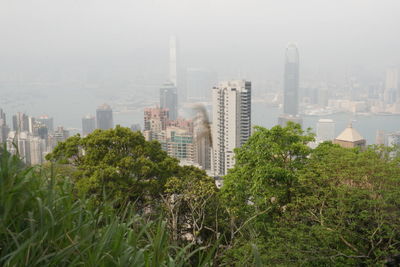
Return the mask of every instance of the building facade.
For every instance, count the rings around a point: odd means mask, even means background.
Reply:
[[[22,132],[29,132],[29,122],[30,124],[29,118],[26,114],[19,112],[17,114],[13,116],[13,131]]]
[[[249,139],[251,132],[251,82],[243,80],[232,81],[220,82],[217,86],[212,89],[213,120],[212,125],[212,137],[213,141],[212,150],[212,170],[215,176],[222,176],[227,174],[228,169],[232,168],[235,164],[234,155],[234,149],[243,145]]]
[[[284,86],[283,90],[284,102],[283,104],[284,114],[295,116],[299,114],[299,96],[298,98],[299,92],[299,55],[297,46],[294,44],[289,44],[286,49],[285,57],[284,74]]]
[[[8,134],[10,130],[8,126],[7,127],[6,114],[2,111],[4,110],[0,109],[0,144],[1,144],[7,141]]]
[[[166,130],[168,120],[169,116],[169,111],[168,109],[156,107],[157,108],[145,108],[144,111],[144,125],[143,134],[146,140],[148,141],[155,140],[159,140],[160,138],[159,136],[161,132],[162,131]]]
[[[36,117],[36,121],[41,123],[47,127],[49,133],[53,132],[54,130],[54,122],[53,118],[46,115],[44,115],[37,118]]]
[[[177,93],[177,89],[173,83],[171,82],[167,82],[163,84],[163,85],[160,89],[160,108],[168,109],[169,113],[169,119],[172,120],[176,120],[178,116],[178,110]]]
[[[82,136],[84,137],[88,135],[93,132],[96,128],[96,122],[95,117],[90,115],[86,115],[86,116],[82,118]]]
[[[193,132],[191,132],[187,129],[178,127],[171,126],[173,127],[167,127],[165,138],[165,142],[166,150],[169,156],[177,158],[181,161],[188,162],[194,162]]]
[[[97,129],[106,130],[114,128],[113,117],[113,115],[112,110],[110,106],[106,104],[102,104],[104,105],[99,106],[96,111],[96,123]]]
[[[384,95],[384,100],[385,104],[389,105],[394,103],[400,99],[400,94],[399,89],[400,91],[399,80],[399,70],[396,68],[390,68],[386,70],[385,84]]]

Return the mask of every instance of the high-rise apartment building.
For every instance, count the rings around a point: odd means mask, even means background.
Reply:
[[[60,126],[56,128],[54,132],[51,136],[50,139],[51,139],[50,144],[51,142],[51,147],[53,147],[53,148],[60,142],[62,142],[66,140],[70,135],[69,131],[65,129],[61,126]]]
[[[316,131],[316,142],[333,141],[335,138],[335,122],[331,119],[320,119],[317,124]]]
[[[30,145],[29,134],[26,130],[21,132],[17,131],[11,131],[8,137],[7,144],[7,149],[10,153],[14,154],[18,154],[22,161],[30,166],[31,162]]]
[[[82,136],[84,137],[88,135],[93,132],[96,128],[96,121],[94,116],[90,115],[86,115],[86,116],[82,118]]]
[[[390,68],[386,70],[385,88],[384,93],[384,102],[387,104],[392,104],[396,102],[396,101],[400,99],[400,93],[399,74],[399,70],[396,68]]]
[[[156,107],[157,108],[145,108],[144,111],[144,129],[143,133],[147,141],[152,140],[159,140],[158,135],[160,132],[166,130],[169,115],[169,111],[168,109]]]
[[[166,128],[165,135],[165,144],[166,150],[169,156],[177,158],[181,161],[188,162],[194,162],[193,133],[189,129],[178,127],[172,126]]]
[[[104,105],[99,106],[96,111],[96,123],[97,129],[105,130],[114,128],[113,117],[113,115],[112,110],[110,106],[106,104],[102,104]]]
[[[26,114],[19,112],[17,114],[13,116],[13,129],[14,131],[23,132],[29,132],[29,128],[30,121],[29,123],[29,118]]]
[[[194,164],[194,153],[193,130],[193,122],[190,120],[181,119],[173,120],[168,120],[168,114],[169,110],[165,108],[160,108],[145,108],[144,115],[144,128],[143,135],[147,141],[156,140],[161,144],[161,148],[170,156],[178,159],[185,164]]]
[[[49,135],[49,131],[47,127],[47,126],[42,123],[38,121],[36,121],[33,126],[33,130],[32,135],[40,137],[40,138],[45,140],[47,139]]]
[[[7,137],[10,130],[8,126],[7,125],[6,118],[6,114],[2,111],[4,110],[0,109],[0,144],[1,144],[7,141]]]
[[[0,125],[6,125],[6,115],[0,107]]]
[[[227,170],[233,167],[235,163],[234,156],[234,149],[243,145],[249,139],[251,132],[251,82],[243,80],[221,82],[212,89],[213,118],[212,127],[213,147],[212,158],[212,170],[215,176],[220,176],[227,174]]]
[[[171,82],[167,82],[163,84],[163,85],[160,89],[160,108],[165,108],[169,110],[169,119],[172,120],[176,120],[178,116],[178,112],[177,93],[177,89],[173,83]]]
[[[285,57],[284,74],[284,88],[283,92],[284,98],[283,109],[284,107],[284,114],[296,116],[299,111],[298,105],[299,107],[299,101],[298,96],[299,92],[299,55],[297,46],[294,44],[289,44],[286,49]]]
[[[46,152],[46,140],[38,136],[30,136],[28,140],[29,140],[29,145],[30,145],[29,149],[30,155],[30,163],[31,165],[35,165],[40,164],[44,162],[44,155]]]
[[[49,133],[53,132],[54,130],[54,122],[53,118],[46,115],[44,115],[37,118],[36,117],[36,121],[37,121],[43,124],[47,127]]]

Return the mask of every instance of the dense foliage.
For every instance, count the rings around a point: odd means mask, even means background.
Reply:
[[[78,135],[71,137],[66,141],[59,144],[51,154],[47,155],[47,159],[60,163],[68,164],[69,163],[76,167],[76,171],[73,176],[76,184],[76,190],[81,195],[89,195],[93,197],[101,198],[105,192],[111,196],[114,201],[122,202],[127,201],[144,201],[153,198],[157,198],[162,191],[167,178],[177,175],[181,170],[176,159],[167,156],[166,152],[162,151],[159,142],[146,142],[143,136],[140,132],[133,132],[129,129],[118,126],[116,128],[106,131],[97,130],[89,136],[82,138]]]
[[[209,260],[201,248],[196,249],[191,246],[178,247],[170,242],[166,223],[162,218],[149,221],[135,213],[133,205],[128,205],[116,211],[110,203],[104,202],[96,208],[91,207],[85,199],[73,197],[73,184],[68,177],[56,177],[51,170],[45,170],[41,168],[24,168],[17,157],[6,152],[1,155],[0,173],[0,266],[159,266],[185,266],[190,265],[195,254],[200,256],[196,261],[199,266],[205,266]]]
[[[381,147],[371,147],[363,151],[356,149],[346,149],[330,143],[323,143],[313,150],[309,149],[306,145],[313,137],[310,133],[302,131],[298,125],[289,124],[285,129],[278,126],[268,129],[257,127],[255,133],[243,147],[237,150],[237,164],[226,177],[221,196],[230,212],[232,227],[236,229],[251,219],[236,241],[236,245],[228,252],[231,262],[242,259],[244,254],[251,254],[251,244],[257,245],[261,260],[265,265],[282,266],[300,265],[315,266],[381,265],[400,254],[400,167],[394,151]]]
[[[303,131],[299,125],[289,123],[286,127],[276,126],[270,129],[258,127],[245,145],[236,150],[236,165],[224,178],[224,185],[220,191],[215,187],[213,179],[195,167],[179,166],[177,160],[167,156],[157,142],[146,142],[141,134],[121,127],[105,131],[98,130],[86,137],[75,136],[60,144],[46,157],[51,161],[43,166],[25,167],[18,158],[3,150],[1,154],[0,175],[0,265],[9,266],[69,266],[73,265],[96,266],[324,266],[364,266],[395,265],[400,253],[400,161],[394,149],[374,146],[364,150],[343,148],[329,143],[323,143],[313,150],[306,145],[314,139],[309,130]]]

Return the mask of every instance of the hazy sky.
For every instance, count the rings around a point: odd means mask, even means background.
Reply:
[[[285,47],[288,42],[296,42],[299,47],[302,71],[312,73],[343,73],[349,68],[362,68],[379,72],[391,65],[400,65],[400,0],[140,0],[0,0],[0,72],[46,73],[51,71],[72,72],[83,70],[100,70],[104,72],[149,73],[153,75],[167,77],[168,35],[175,34],[179,37],[182,57],[187,67],[203,67],[216,70],[223,77],[235,76],[240,72],[243,76],[273,78],[281,77]]]

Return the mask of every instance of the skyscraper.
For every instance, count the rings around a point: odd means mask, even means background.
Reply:
[[[9,128],[7,125],[6,120],[6,114],[4,113],[2,109],[0,109],[0,143],[3,143],[7,141],[7,137],[10,129]]]
[[[294,44],[289,44],[286,49],[285,59],[284,74],[284,91],[283,89],[284,97],[284,101],[283,106],[284,110],[284,114],[294,116],[298,115],[298,110],[299,102],[298,98],[299,84],[299,55],[297,46]]]
[[[95,117],[90,115],[86,115],[86,116],[82,118],[82,133],[83,137],[84,137],[93,132],[96,128],[96,124]]]
[[[159,136],[158,136],[160,132],[166,130],[169,114],[168,116],[169,111],[168,109],[155,107],[157,108],[145,108],[144,111],[144,131],[143,133],[147,141],[154,140],[159,140]]]
[[[108,129],[112,129],[114,126],[113,121],[113,117],[112,110],[110,106],[106,104],[102,104],[104,105],[99,106],[96,111],[96,119],[97,129],[107,130]]]
[[[228,169],[232,168],[235,164],[234,157],[234,149],[243,145],[249,139],[251,132],[251,82],[243,80],[232,81],[220,82],[217,86],[212,89],[213,117],[212,128],[212,136],[213,140],[212,144],[213,150],[212,168],[214,175],[219,176],[225,175]]]
[[[36,121],[40,122],[46,126],[49,132],[53,132],[54,130],[54,122],[53,118],[50,117],[46,115],[43,115],[36,119]]]
[[[166,145],[165,145],[167,153],[169,156],[177,158],[181,161],[188,162],[194,162],[194,151],[193,136],[193,132],[191,132],[189,128],[171,126],[166,128],[165,135],[165,139]]]
[[[0,107],[0,125],[6,125],[6,115]]]
[[[68,130],[64,129],[64,127],[60,126],[58,127],[57,127],[52,135],[52,146],[54,147],[60,142],[62,142],[66,140],[70,135]]]
[[[169,45],[169,79],[171,83],[177,87],[178,85],[178,50],[177,37],[175,36],[170,36]]]
[[[13,116],[13,129],[14,131],[23,132],[29,132],[29,118],[26,114],[19,112],[17,114]]]
[[[160,108],[165,108],[169,110],[169,119],[172,120],[176,120],[178,116],[177,94],[177,89],[172,82],[167,82],[163,84],[162,88],[160,88]]]
[[[186,93],[185,78],[183,74],[182,76],[182,68],[181,64],[180,57],[179,43],[177,37],[173,35],[174,36],[170,36],[169,47],[169,80],[177,89],[178,100],[180,103],[186,101],[187,96]]]
[[[391,104],[395,103],[399,98],[400,100],[399,83],[399,72],[397,68],[390,68],[386,70],[385,88],[384,95],[384,102],[387,104]]]

